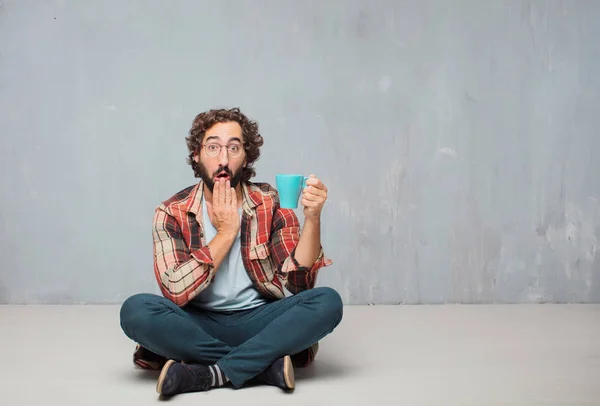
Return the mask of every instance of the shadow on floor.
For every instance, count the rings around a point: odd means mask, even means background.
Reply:
[[[316,359],[313,364],[305,368],[295,368],[295,377],[297,381],[326,379],[331,378],[337,378],[348,374],[350,371],[345,365],[332,361]]]
[[[135,369],[127,371],[126,375],[128,380],[135,381],[152,381],[156,382],[160,374],[160,371],[156,371],[139,369]]]

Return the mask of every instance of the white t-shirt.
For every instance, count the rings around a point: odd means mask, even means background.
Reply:
[[[216,311],[230,311],[250,309],[261,305],[267,302],[260,293],[254,286],[248,275],[243,263],[241,255],[241,228],[230,250],[217,270],[213,282],[197,296],[193,300],[193,305],[199,308]],[[215,237],[217,231],[211,222],[205,201],[202,205],[204,231],[207,244]],[[241,208],[239,212],[241,222]]]

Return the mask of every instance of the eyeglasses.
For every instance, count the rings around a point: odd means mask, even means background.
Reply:
[[[209,157],[215,157],[220,154],[223,147],[227,148],[228,156],[231,158],[239,158],[243,154],[244,150],[242,146],[238,144],[222,145],[215,143],[209,143],[204,145],[206,153]]]

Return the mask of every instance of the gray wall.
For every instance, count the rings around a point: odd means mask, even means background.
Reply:
[[[324,213],[323,244],[336,264],[321,273],[319,284],[337,288],[348,304],[381,303],[600,302],[600,135],[600,2],[596,1],[212,1],[32,1],[0,0],[0,303],[115,303],[138,291],[158,292],[152,271],[151,219],[157,203],[196,181],[185,161],[185,137],[194,115],[208,108],[238,106],[260,123],[265,142],[256,180],[273,182],[276,172],[316,173],[327,183],[331,194]]]

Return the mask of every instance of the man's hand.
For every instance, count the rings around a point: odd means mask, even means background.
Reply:
[[[319,219],[321,214],[322,209],[327,198],[328,188],[314,175],[310,175],[306,182],[306,186],[302,192],[302,198],[301,202],[304,207],[303,213],[306,219]]]
[[[235,189],[231,188],[229,180],[224,181],[220,180],[215,183],[213,191],[211,221],[219,234],[226,236],[232,237],[236,236],[240,228],[240,219],[237,206],[237,198]]]
[[[295,251],[295,257],[299,265],[308,268],[312,267],[319,254],[321,245],[320,238],[320,217],[323,206],[327,198],[327,189],[323,183],[314,175],[310,175],[306,182],[306,187],[303,189],[301,202],[304,207],[303,211],[305,218],[304,224],[300,238]]]

